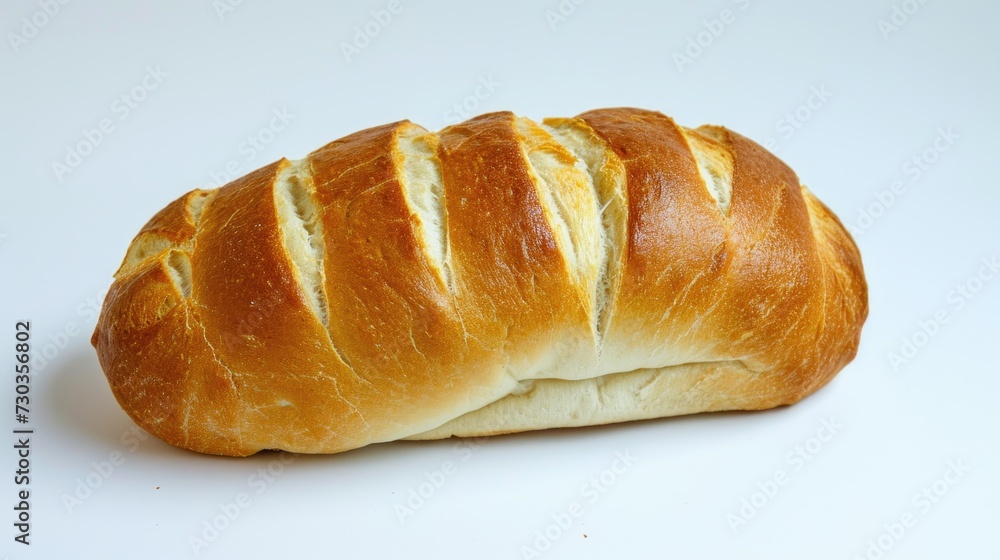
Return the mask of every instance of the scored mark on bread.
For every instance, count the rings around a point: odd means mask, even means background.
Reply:
[[[450,292],[454,292],[454,280],[450,260],[448,220],[440,160],[436,154],[440,143],[438,136],[416,125],[410,125],[396,137],[396,148],[402,160],[402,165],[397,168],[397,175],[402,185],[403,194],[419,224],[418,242],[422,240],[425,253],[433,269]]]
[[[733,166],[733,156],[724,143],[722,136],[724,132],[720,129],[705,126],[697,129],[678,127],[687,141],[695,159],[699,173],[704,183],[705,187],[716,203],[723,215],[728,215],[731,201]]]
[[[528,169],[533,178],[540,205],[552,232],[557,246],[564,257],[569,270],[575,278],[587,280],[587,276],[595,276],[599,259],[599,229],[593,219],[595,213],[587,211],[589,206],[597,204],[591,189],[577,188],[583,182],[590,182],[591,178],[577,167],[578,160],[560,145],[541,127],[523,116],[514,121]]]
[[[121,266],[115,275],[116,279],[123,277],[135,271],[144,264],[155,258],[157,262],[161,256],[168,251],[177,249],[188,251],[192,250],[193,241],[189,240],[181,242],[174,241],[155,230],[150,230],[139,234],[129,247],[125,258]],[[196,234],[204,208],[218,194],[218,189],[209,191],[201,190],[190,191],[185,197],[185,210],[188,215],[188,219],[195,229]]]
[[[219,191],[218,188],[210,191],[198,190],[193,192],[188,198],[187,208],[192,224],[198,229],[201,217],[206,206],[209,203],[215,198]]]
[[[563,119],[547,119],[542,126],[558,144],[572,154],[589,179],[588,183],[596,203],[592,209],[595,213],[599,230],[593,237],[599,241],[599,257],[592,299],[592,325],[600,352],[613,310],[621,273],[619,267],[623,252],[627,210],[624,169],[620,160],[592,130],[582,121]]]
[[[315,189],[308,160],[300,160],[284,166],[278,174],[274,187],[274,197],[278,218],[279,228],[285,251],[291,262],[294,276],[307,304],[329,334],[328,309],[323,262],[325,251],[322,222],[319,216],[319,207],[314,198]]]
[[[165,262],[168,272],[172,280],[185,299],[191,297],[191,264],[189,254],[178,250],[173,250],[169,252]]]
[[[168,239],[154,233],[147,232],[136,238],[130,246],[123,262],[120,268],[115,275],[116,279],[126,276],[138,268],[150,258],[161,254],[173,247],[173,243]]]

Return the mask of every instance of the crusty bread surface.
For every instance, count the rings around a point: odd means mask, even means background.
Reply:
[[[330,143],[299,161],[277,161],[217,189],[190,191],[155,215],[135,237],[107,295],[92,341],[117,401],[141,427],[176,446],[212,454],[243,456],[265,449],[328,454],[384,441],[486,435],[559,427],[591,425],[709,411],[763,409],[796,402],[825,384],[854,357],[868,309],[866,284],[857,247],[836,216],[808,191],[786,165],[759,145],[722,127],[690,129],[657,112],[616,107],[538,123],[506,112],[486,114],[435,133],[405,121],[364,130]]]

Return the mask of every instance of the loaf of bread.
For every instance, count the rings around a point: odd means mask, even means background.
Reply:
[[[107,295],[92,341],[117,401],[139,426],[176,446],[212,454],[243,456],[265,449],[328,454],[385,441],[488,435],[549,428],[602,424],[707,411],[764,409],[798,401],[821,387],[854,357],[867,311],[867,288],[858,249],[838,219],[800,183],[791,169],[759,145],[722,127],[684,128],[658,112],[616,107],[538,123],[506,112],[486,114],[435,133],[405,121],[356,132],[293,162],[282,159],[215,190],[192,190],[156,214],[135,237]]]

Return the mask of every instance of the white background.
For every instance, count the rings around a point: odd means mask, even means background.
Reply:
[[[407,2],[359,51],[345,57],[344,48],[387,2],[326,3],[249,0],[222,14],[211,0],[71,2],[47,19],[37,1],[11,0],[0,8],[4,180],[0,205],[0,362],[13,364],[14,322],[29,318],[38,355],[32,387],[31,546],[13,542],[15,450],[0,451],[0,555],[9,558],[193,558],[192,537],[206,539],[198,557],[523,558],[536,545],[544,558],[970,558],[1000,558],[998,362],[1000,279],[978,280],[982,260],[1000,254],[996,171],[1000,4],[993,2],[892,1],[586,2],[579,6],[557,2]],[[468,115],[505,108],[530,117],[570,116],[592,108],[625,105],[661,110],[687,126],[716,122],[771,146],[857,234],[871,288],[871,313],[857,358],[827,387],[795,406],[761,413],[729,413],[494,438],[470,453],[453,441],[385,444],[334,456],[300,457],[283,466],[275,453],[237,460],[199,455],[128,435],[134,425],[115,403],[88,340],[95,322],[89,303],[103,294],[132,237],[154,212],[190,189],[211,183],[232,159],[241,174],[284,156],[297,157],[355,130],[407,118],[434,130],[462,116],[452,106],[467,104]],[[69,174],[52,169],[105,118],[114,128]],[[401,522],[397,509],[447,460],[458,470]],[[240,143],[269,125],[273,110],[295,115],[261,152],[248,158]],[[637,458],[593,503],[585,485],[611,466],[617,451]],[[167,74],[127,113],[114,101],[141,84],[149,66]],[[14,429],[14,378],[9,370],[0,384],[0,430]],[[575,501],[584,513],[547,545],[537,535]],[[781,469],[788,479],[755,513],[742,508]],[[251,500],[220,533],[204,530],[242,492]],[[809,441],[830,417],[842,426],[828,442]],[[903,364],[890,360],[913,337],[922,346]],[[882,534],[908,512],[916,522],[900,535]],[[913,497],[936,483],[943,496],[934,503]],[[941,482],[951,462],[969,468],[961,477]],[[797,446],[812,446],[809,462],[791,459]],[[952,292],[960,284],[979,290],[969,299]],[[936,327],[925,322],[941,309],[947,322]],[[942,129],[958,136],[950,140],[932,148]],[[281,465],[270,482],[254,473]],[[33,34],[22,17],[46,22]],[[880,536],[888,551],[871,549]],[[112,472],[102,463],[121,457]]]

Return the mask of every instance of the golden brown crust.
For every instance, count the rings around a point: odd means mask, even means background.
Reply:
[[[858,250],[836,217],[803,187],[788,166],[750,140],[722,128],[685,129],[660,113],[625,108],[591,111],[573,119],[547,119],[543,127],[505,112],[484,115],[434,134],[405,121],[361,131],[326,145],[299,162],[278,161],[214,191],[192,191],[160,211],[137,235],[106,299],[93,341],[115,397],[136,423],[174,445],[209,453],[244,456],[269,447],[312,453],[334,452],[406,437],[429,438],[601,423],[711,410],[765,408],[794,402],[819,388],[853,358],[867,310],[867,290]]]

